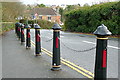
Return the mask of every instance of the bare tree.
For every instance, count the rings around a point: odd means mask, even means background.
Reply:
[[[23,15],[26,8],[27,7],[20,2],[2,2],[2,12],[3,10],[2,15],[2,21],[15,21],[15,18],[19,16],[22,16]]]

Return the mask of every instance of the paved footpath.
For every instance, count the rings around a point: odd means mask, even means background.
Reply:
[[[0,80],[2,77],[2,36],[0,36]]]
[[[21,45],[20,41],[17,38],[14,32],[14,30],[7,32],[2,36],[2,78],[78,78],[76,79],[81,78],[86,78],[86,77],[75,71],[68,67],[63,64],[61,64],[62,66],[62,70],[60,71],[53,71],[49,70],[51,69],[52,58],[47,55],[44,53],[39,57],[35,57],[34,54],[34,46],[32,46],[30,50],[26,50],[25,45]],[[90,78],[89,80],[91,80]]]

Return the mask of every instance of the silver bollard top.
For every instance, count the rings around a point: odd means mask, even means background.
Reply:
[[[16,22],[15,25],[18,25],[19,23],[20,22]]]
[[[94,33],[92,33],[98,36],[110,36],[112,34],[103,23],[100,27],[99,25],[98,27]]]
[[[53,25],[52,29],[55,30],[61,30],[61,26],[60,28],[59,23],[58,25],[57,23]]]
[[[34,28],[36,29],[40,29],[41,28],[38,24],[34,24]]]
[[[26,28],[32,28],[27,24],[23,27]]]
[[[24,28],[24,24],[21,23],[21,28]]]
[[[20,27],[21,25],[22,24],[18,22],[14,24],[17,26],[15,27]]]

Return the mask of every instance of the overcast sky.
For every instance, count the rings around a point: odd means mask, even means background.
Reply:
[[[55,5],[68,4],[72,4],[70,5],[74,4],[78,4],[78,3],[82,5],[86,3],[88,3],[90,5],[93,3],[97,3],[101,1],[101,2],[106,1],[120,1],[118,0],[22,0],[20,1],[26,4],[32,4],[37,3],[42,4],[40,3],[46,4]]]
[[[82,5],[84,5],[86,3],[90,4],[89,5],[101,2],[102,2],[106,1],[104,2],[108,1],[120,1],[120,0],[0,0],[0,2],[15,2],[20,1],[24,3],[25,4],[33,4],[37,3],[42,4],[42,3],[46,5],[46,4],[50,5],[48,4],[52,5],[56,5],[67,4],[71,5],[74,4],[78,4],[78,3]]]

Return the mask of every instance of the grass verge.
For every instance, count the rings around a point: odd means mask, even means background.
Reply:
[[[14,22],[7,22],[3,23],[0,23],[1,24],[0,27],[0,35],[3,34],[3,33],[11,30],[14,29]]]

